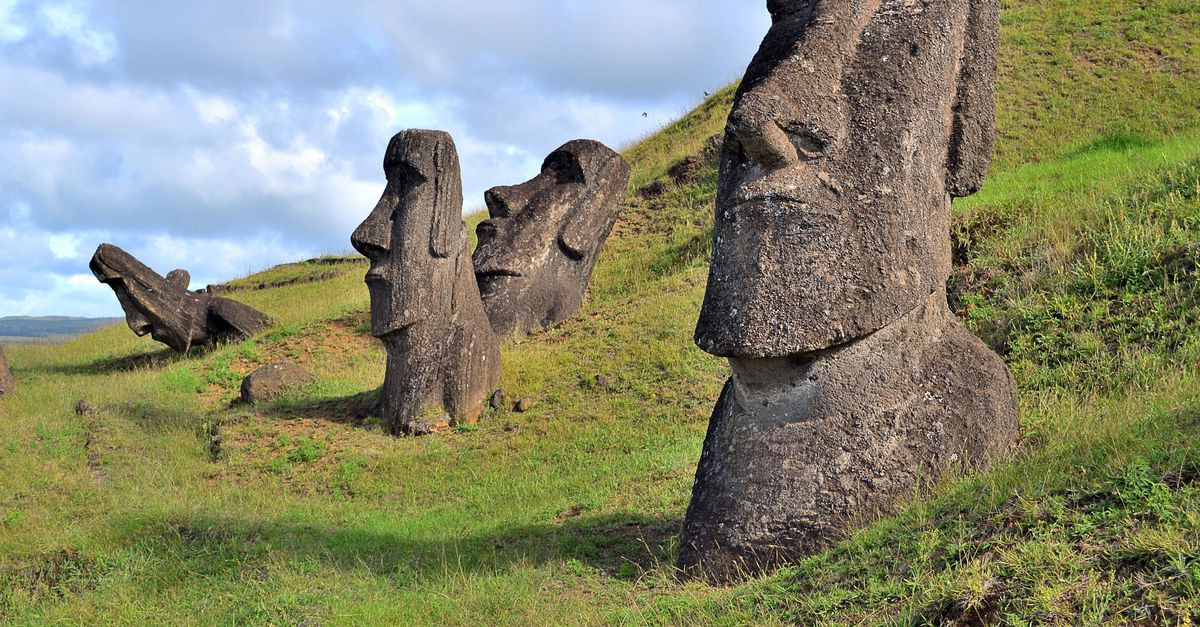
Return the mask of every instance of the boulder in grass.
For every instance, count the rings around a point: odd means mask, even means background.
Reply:
[[[283,392],[300,387],[312,381],[313,377],[308,371],[296,365],[284,363],[278,363],[265,366],[253,372],[244,379],[241,385],[241,399],[248,403],[254,403],[267,402],[278,398]]]

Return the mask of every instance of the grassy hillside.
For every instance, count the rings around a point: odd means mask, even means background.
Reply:
[[[690,337],[703,292],[716,172],[709,158],[692,159],[723,126],[732,88],[626,152],[634,170],[627,208],[595,271],[588,304],[577,320],[503,347],[505,394],[538,401],[529,413],[493,412],[478,425],[422,438],[388,438],[367,414],[382,376],[384,352],[369,335],[361,262],[298,263],[230,283],[231,296],[268,312],[280,325],[252,340],[180,357],[117,326],[57,347],[14,346],[6,351],[21,388],[0,402],[0,618],[11,623],[337,624],[342,623],[960,623],[1186,622],[1200,617],[1200,388],[1197,384],[1200,248],[1200,7],[1178,0],[1073,2],[1024,0],[1005,3],[997,165],[983,192],[956,206],[951,301],[958,314],[1011,364],[1021,389],[1023,442],[1016,460],[992,472],[931,488],[900,515],[881,521],[828,552],[763,579],[725,590],[676,582],[670,566],[707,418],[726,374],[726,365],[693,347]],[[314,383],[266,406],[233,405],[241,375],[281,358],[302,364],[318,375]],[[75,411],[82,398],[96,411]]]

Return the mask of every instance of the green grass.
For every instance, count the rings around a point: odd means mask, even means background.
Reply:
[[[216,286],[214,291],[233,292],[262,289],[311,282],[328,280],[346,274],[357,274],[363,271],[366,260],[356,255],[336,256],[328,255],[318,258],[276,266],[227,283]]]
[[[503,347],[506,397],[538,400],[529,413],[491,412],[475,427],[404,440],[386,436],[364,410],[377,400],[385,353],[370,336],[361,261],[324,277],[325,264],[290,265],[241,279],[234,297],[271,314],[278,326],[251,340],[179,356],[119,325],[62,345],[5,348],[21,389],[0,402],[0,619],[6,623],[230,624],[235,623],[678,624],[1182,623],[1200,618],[1199,389],[1196,384],[1200,209],[1200,122],[1197,118],[1197,14],[1190,2],[1006,2],[996,167],[982,193],[956,205],[951,300],[956,312],[1012,365],[1020,389],[1023,442],[1017,459],[991,472],[947,482],[837,547],[771,576],[725,590],[675,580],[671,566],[707,419],[727,366],[692,346],[691,335],[704,287],[716,171],[709,163],[686,182],[672,181],[666,171],[722,130],[733,87],[718,93],[687,117],[624,152],[634,168],[626,210],[598,264],[585,309],[575,320]],[[279,359],[305,365],[316,380],[269,404],[234,404],[241,375]],[[95,414],[75,414],[80,398],[99,408]],[[659,194],[636,192],[657,181]]]

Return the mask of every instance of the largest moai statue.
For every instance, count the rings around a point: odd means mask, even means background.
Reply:
[[[415,433],[426,414],[446,412],[454,423],[474,423],[498,383],[500,368],[499,343],[485,315],[472,267],[465,227],[461,217],[462,199],[459,162],[454,142],[446,132],[408,129],[391,138],[383,163],[387,184],[379,203],[352,235],[352,245],[372,262],[365,278],[370,293],[372,334],[385,342],[387,357],[381,413],[393,433]]]
[[[679,566],[689,575],[720,582],[760,572],[829,547],[854,526],[890,510],[949,466],[981,469],[1009,452],[1017,439],[1017,401],[1014,380],[1002,360],[959,324],[947,307],[945,285],[952,267],[949,234],[951,199],[975,193],[984,179],[993,143],[995,54],[998,38],[999,0],[887,1],[768,0],[773,23],[741,84],[725,130],[716,206],[712,265],[695,339],[703,350],[729,359],[732,371],[711,418],[684,526]]]
[[[2,346],[0,349],[0,397],[13,392],[15,389],[15,382],[6,360]]]
[[[244,339],[269,327],[273,323],[268,316],[249,306],[230,299],[187,290],[191,278],[186,270],[174,269],[164,278],[120,248],[110,244],[100,244],[88,266],[99,281],[108,285],[114,292],[125,313],[128,326],[139,336],[150,334],[152,338],[169,346],[180,353],[186,353],[191,346],[212,346],[218,342]]]
[[[494,329],[499,335],[522,334],[566,320],[580,311],[587,287],[601,250],[621,210],[631,168],[620,155],[598,141],[574,139],[548,154],[538,175],[523,184],[491,188],[484,195],[490,218],[477,226],[478,245],[472,259],[484,306]]]

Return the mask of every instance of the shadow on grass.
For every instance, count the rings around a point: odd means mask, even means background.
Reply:
[[[46,373],[85,376],[94,376],[145,369],[157,369],[185,359],[186,357],[169,348],[165,348],[157,351],[114,357],[100,358],[88,363],[56,364],[46,366],[38,369]],[[207,353],[208,349],[197,347],[188,352],[187,357],[201,357]]]
[[[369,391],[343,396],[314,399],[307,396],[286,396],[276,401],[258,406],[260,412],[282,418],[309,418],[325,420],[335,423],[356,426],[370,425],[373,417],[377,419],[382,395],[382,387]]]
[[[444,539],[426,538],[417,533],[356,528],[337,528],[288,522],[252,522],[228,518],[200,516],[149,521],[144,518],[116,523],[139,550],[158,556],[150,562],[159,563],[164,571],[238,580],[246,576],[266,577],[269,563],[285,562],[300,565],[316,562],[348,573],[392,578],[400,585],[415,584],[432,577],[502,574],[512,569],[554,561],[568,562],[570,568],[596,571],[622,579],[635,580],[647,571],[671,569],[681,519],[629,513],[576,516],[560,522],[541,523]]]

